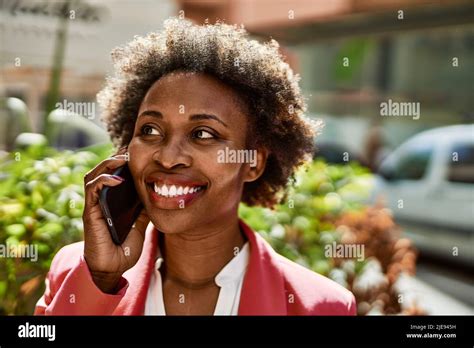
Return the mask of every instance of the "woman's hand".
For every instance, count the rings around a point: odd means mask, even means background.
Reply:
[[[99,204],[100,191],[105,186],[116,186],[122,184],[123,179],[110,174],[127,163],[126,149],[121,149],[116,155],[103,161],[85,175],[84,179],[85,191],[85,205],[83,216],[85,245],[84,250],[84,256],[95,284],[105,293],[114,293],[123,273],[135,265],[139,258],[142,251],[146,228],[150,220],[144,209],[139,216],[123,244],[118,246],[113,242]]]

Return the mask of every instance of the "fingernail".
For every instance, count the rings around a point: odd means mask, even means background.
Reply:
[[[116,155],[114,156],[110,157],[113,159],[126,159],[127,157],[127,155]]]
[[[123,182],[124,180],[125,182],[125,179],[119,176],[115,175],[110,175],[115,179]]]

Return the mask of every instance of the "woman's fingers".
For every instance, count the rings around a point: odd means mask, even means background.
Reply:
[[[98,204],[100,191],[104,186],[116,186],[122,183],[124,179],[118,176],[107,174],[102,174],[86,183],[85,187],[85,191],[86,205],[94,206],[94,205]]]
[[[112,157],[114,156],[121,155],[125,155],[127,153],[128,149],[128,147],[126,146],[124,147],[123,147],[118,150],[117,151]]]
[[[107,173],[109,174],[126,163],[128,159],[128,155],[117,155],[104,160],[101,162],[84,176],[84,184],[86,184],[101,174]]]
[[[149,225],[150,219],[145,210],[143,209],[134,224],[122,246],[123,249],[127,248],[128,252],[124,254],[130,258],[136,260],[140,255],[142,250],[145,237],[145,233],[148,225]]]
[[[88,172],[84,175],[84,184],[86,184],[93,179],[99,175],[104,173],[111,174],[114,170],[123,165],[128,161],[128,150],[127,146],[126,146],[119,149],[115,154],[101,162]]]
[[[138,232],[142,238],[144,238],[145,232],[148,225],[150,221],[150,219],[144,208],[143,208],[139,216],[132,227],[132,231],[130,232]]]

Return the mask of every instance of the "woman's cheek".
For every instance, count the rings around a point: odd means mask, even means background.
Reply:
[[[135,143],[132,139],[128,147],[128,153],[129,157],[128,161],[128,165],[133,177],[136,184],[140,184],[138,182],[146,166],[151,160],[148,156],[146,149],[135,141]]]
[[[229,195],[233,193],[240,194],[240,191],[243,184],[241,172],[242,172],[242,164],[229,164],[231,163],[223,164],[220,163],[215,166],[213,173],[215,186],[219,191],[223,191],[227,196],[223,196],[229,198],[231,197]]]

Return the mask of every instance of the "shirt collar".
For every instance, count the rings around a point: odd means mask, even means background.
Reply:
[[[249,258],[249,242],[247,241],[243,246],[241,250],[235,254],[235,255],[221,270],[216,276],[215,279],[216,284],[220,287],[224,286],[226,284],[236,282],[240,280],[246,269],[248,264]],[[159,271],[164,261],[159,246],[157,248],[157,257],[155,263],[155,270]]]

